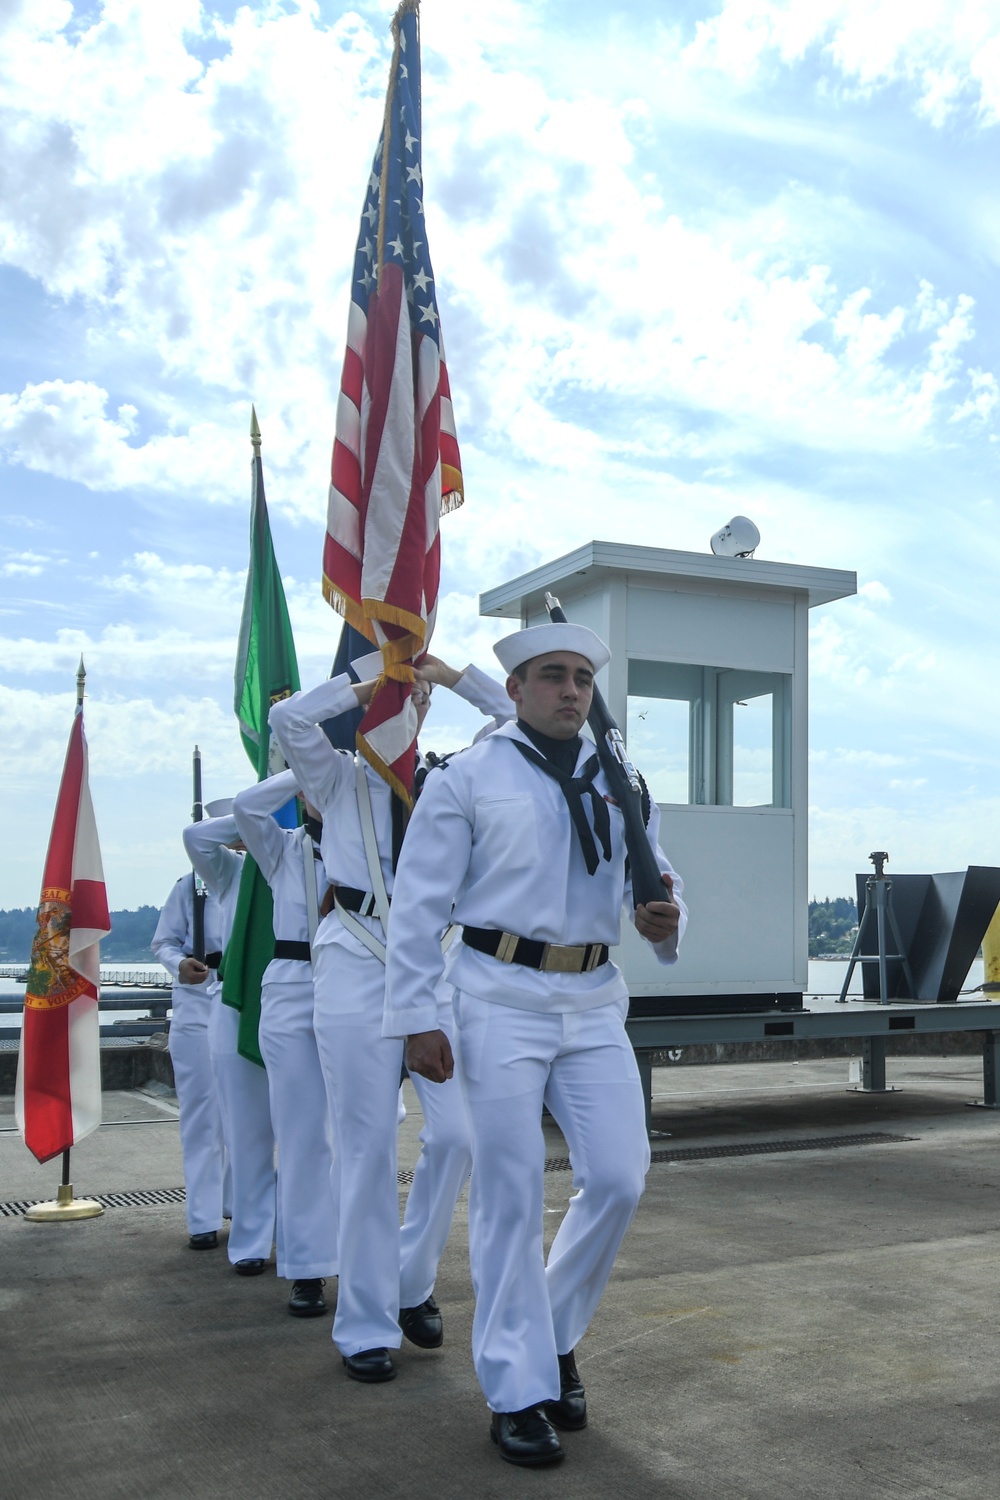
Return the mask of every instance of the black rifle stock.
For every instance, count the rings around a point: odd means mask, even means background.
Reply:
[[[205,934],[205,907],[207,894],[196,873],[192,871],[193,907],[193,957],[203,963],[206,955]],[[202,798],[202,775],[201,752],[196,745],[193,754],[193,799],[192,822],[201,822],[204,817],[204,810]]]
[[[664,882],[648,839],[642,805],[642,783],[627,754],[623,737],[595,683],[588,721],[594,734],[598,756],[608,784],[623,814],[625,839],[629,860],[634,905],[670,899],[670,892]],[[557,599],[546,592],[545,601],[550,620],[555,623],[569,623]]]

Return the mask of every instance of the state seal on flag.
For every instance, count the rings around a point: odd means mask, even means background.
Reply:
[[[49,888],[42,891],[26,986],[25,1007],[46,1010],[59,1008],[67,1005],[89,990],[88,981],[71,967],[69,956],[69,938],[72,918],[71,893],[65,890]]]

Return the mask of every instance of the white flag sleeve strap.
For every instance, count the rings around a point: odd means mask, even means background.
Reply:
[[[389,899],[382,872],[365,763],[361,756],[355,756],[356,796],[369,876],[377,914],[384,932],[388,927]],[[384,943],[374,936],[354,915],[336,902],[336,909],[343,925],[350,932],[384,964],[386,951]]]
[[[299,837],[304,869],[305,895],[311,961],[314,961],[314,942],[319,923],[319,909],[316,879],[316,860],[313,849],[313,840],[304,826],[299,832]]]

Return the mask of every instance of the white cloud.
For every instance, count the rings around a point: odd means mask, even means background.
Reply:
[[[170,881],[185,865],[179,831],[189,819],[191,800],[191,753],[196,742],[203,752],[207,795],[226,795],[254,779],[231,717],[213,698],[177,694],[154,699],[147,696],[88,698],[84,707],[92,792],[112,906],[133,907],[143,902],[162,903]],[[42,863],[75,704],[74,691],[50,694],[0,685],[0,716],[5,727],[0,749],[0,776],[4,790],[5,861],[0,877],[0,907],[30,903],[39,887]]]
[[[953,166],[1000,115],[999,3],[904,6],[884,0],[716,0],[691,49],[688,17],[650,18],[639,36],[613,9],[585,9],[571,33],[554,38],[546,6],[438,0],[423,14],[426,201],[470,500],[443,524],[444,580],[435,650],[449,661],[487,663],[506,622],[478,619],[477,593],[595,537],[695,550],[735,511],[752,514],[764,533],[760,557],[859,569],[860,597],[813,616],[814,788],[866,847],[895,808],[945,838],[945,810],[996,775],[982,726],[981,659],[993,649],[983,611],[998,500],[987,453],[1000,409],[988,271],[1000,242],[993,202],[928,158],[926,120],[962,126],[932,138]],[[352,245],[381,114],[389,43],[384,4],[252,3],[221,20],[196,0],[158,9],[136,0],[35,0],[0,15],[0,257],[25,326],[12,332],[0,399],[0,445],[10,492],[0,661],[25,691],[64,673],[65,693],[20,704],[22,747],[37,715],[46,775],[57,774],[68,726],[63,716],[81,650],[89,666],[96,777],[110,845],[132,881],[146,878],[130,850],[146,804],[155,819],[142,838],[154,861],[179,859],[191,727],[201,733],[221,774],[243,775],[229,703],[244,580],[249,404],[261,417],[270,509],[287,524],[280,551],[304,683],[328,673],[341,624],[318,593],[319,554]],[[430,722],[434,749],[466,738],[464,714],[442,697]],[[117,787],[106,754],[129,769]]]
[[[69,6],[26,7],[8,26],[4,118],[9,125],[0,226],[0,256],[58,295],[84,299],[92,357],[134,372],[124,400],[94,379],[37,381],[0,399],[0,441],[9,461],[97,488],[185,493],[222,503],[239,498],[248,400],[257,400],[276,505],[320,518],[346,312],[346,274],[367,162],[377,133],[388,43],[380,20],[347,13],[324,26],[310,7],[241,9],[230,23],[215,20],[194,0],[159,14],[136,0],[113,0],[93,23],[68,33]],[[972,300],[916,289],[907,305],[862,286],[838,285],[830,269],[797,250],[788,193],[755,211],[753,226],[681,216],[636,160],[635,119],[662,120],[662,100],[591,92],[528,70],[523,43],[542,23],[523,5],[491,6],[488,26],[451,3],[425,25],[428,207],[459,417],[492,463],[513,445],[522,458],[615,488],[646,467],[759,453],[794,428],[799,442],[827,452],[851,443],[891,451],[941,421],[990,420],[997,396],[989,370],[965,371],[962,348],[974,335]],[[744,6],[743,29],[784,37],[783,7]],[[187,46],[211,34],[229,49],[205,67]],[[654,38],[671,68],[679,66],[663,28]],[[805,23],[794,5],[784,21],[798,37]],[[171,393],[176,380],[199,392],[196,402]],[[716,18],[719,28],[738,24],[731,6]]]
[[[751,81],[771,58],[788,67],[801,62],[814,51],[837,69],[845,86],[865,94],[901,82],[910,85],[916,96],[916,108],[936,126],[942,126],[963,107],[986,126],[1000,120],[1000,11],[993,0],[900,0],[724,0],[718,14],[698,23],[696,38],[686,52],[691,64],[717,69],[741,81]]]
[[[98,492],[134,489],[174,493],[187,490],[209,500],[231,501],[243,453],[234,434],[235,422],[224,431],[214,424],[193,423],[185,435],[155,435],[145,442],[135,443],[137,408],[125,402],[113,417],[107,414],[108,393],[91,382],[54,380],[25,386],[19,394],[0,393],[0,448],[8,462],[76,482]]]
[[[962,796],[931,797],[921,785],[899,804],[887,801],[810,810],[810,890],[818,895],[854,895],[854,873],[871,874],[867,858],[871,850],[884,849],[890,853],[888,872],[922,873],[964,869],[971,864],[996,865],[997,838],[1000,833],[1000,799],[993,796],[970,798]]]
[[[55,556],[29,551],[15,552],[9,549],[0,549],[3,554],[0,564],[0,576],[15,577],[33,577],[40,576],[49,568],[55,566],[65,566],[66,556]]]
[[[870,580],[859,586],[858,591],[859,596],[873,604],[888,604],[892,602],[892,596],[888,589],[879,580]]]
[[[872,771],[879,772],[905,764],[905,759],[901,755],[853,747],[849,748],[838,747],[813,750],[810,754],[810,766],[814,768],[834,766],[839,769],[847,768],[853,771]]]

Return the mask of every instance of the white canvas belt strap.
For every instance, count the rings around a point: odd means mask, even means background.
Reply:
[[[343,926],[353,935],[384,965],[386,960],[386,950],[384,944],[350,912],[335,901],[335,908]]]
[[[357,803],[375,909],[384,932],[387,928],[390,901],[385,886],[378,849],[369,786],[363,759],[356,754],[355,763]],[[342,925],[384,964],[386,956],[385,945],[350,912],[337,902],[335,893],[335,906]],[[446,929],[441,942],[442,952],[446,952],[457,934],[457,926],[451,925]]]
[[[302,827],[299,832],[300,843],[303,857],[305,884],[305,894],[310,952],[312,959],[314,941],[319,922],[318,899],[316,881],[316,863],[312,839],[306,828]]]
[[[376,910],[384,930],[387,930],[389,915],[389,899],[385,885],[375,831],[370,792],[365,762],[360,755],[355,755],[355,764],[357,802],[372,892],[375,899]]]
[[[355,755],[355,779],[358,811],[375,908],[384,933],[387,927],[389,910],[389,900],[383,876],[375,831],[373,813],[365,763],[360,755]],[[344,927],[384,964],[386,954],[385,945],[359,921],[355,915],[336,902],[336,910]]]

